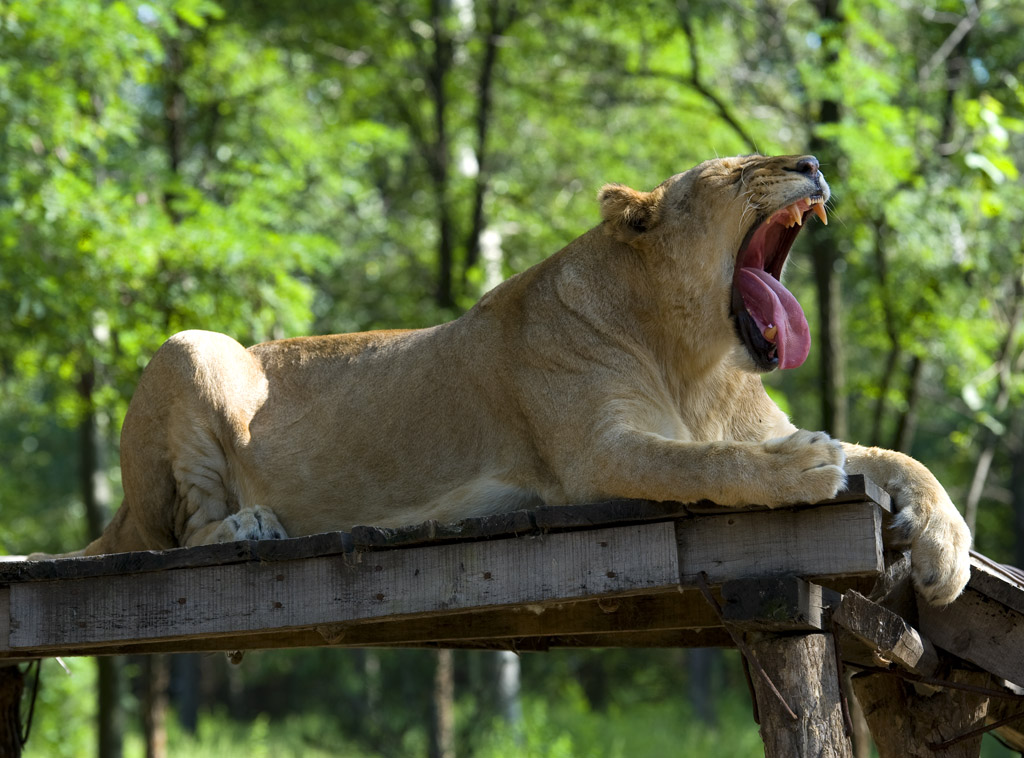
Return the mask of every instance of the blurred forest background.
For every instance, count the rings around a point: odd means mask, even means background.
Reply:
[[[227,332],[246,344],[289,335],[428,325],[455,317],[491,285],[549,255],[599,221],[595,192],[608,180],[646,189],[710,156],[743,153],[816,153],[833,190],[832,224],[806,230],[793,253],[787,281],[807,310],[815,344],[807,366],[766,380],[773,395],[801,426],[910,452],[932,468],[964,510],[980,551],[1024,566],[1024,185],[1024,5],[1017,0],[572,0],[548,4],[515,0],[149,0],[0,0],[0,552],[78,548],[100,529],[119,502],[118,433],[128,399],[149,356],[174,331],[198,327]],[[170,755],[535,756],[761,755],[738,663],[730,652],[606,651],[515,655],[366,650],[253,653],[238,667],[217,656],[93,661],[45,662],[28,756]]]

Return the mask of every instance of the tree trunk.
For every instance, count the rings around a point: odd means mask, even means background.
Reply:
[[[1017,410],[1013,418],[1009,437],[1011,444],[1008,451],[1011,462],[1010,483],[1011,503],[1014,515],[1015,555],[1015,566],[1024,566],[1024,437],[1024,421],[1021,410]]]
[[[186,733],[195,735],[198,727],[199,699],[199,685],[201,676],[200,655],[195,653],[174,655],[171,659],[171,672],[170,689],[179,724]]]
[[[165,142],[167,152],[168,168],[172,183],[179,181],[179,172],[185,149],[185,124],[187,101],[181,82],[185,64],[180,36],[168,37],[165,42],[165,72],[166,76],[164,92]],[[164,209],[174,224],[180,223],[183,216],[180,208],[175,205],[180,196],[175,189],[165,189],[163,196]],[[182,25],[179,20],[177,26],[178,35],[182,34]]]
[[[142,667],[142,678],[143,694],[141,706],[146,758],[167,758],[167,742],[166,723],[169,677],[168,655],[161,654],[144,656]]]
[[[431,758],[455,758],[454,673],[453,651],[445,649],[436,651],[436,665],[434,681],[433,702],[434,721],[432,731]]]
[[[874,408],[869,446],[882,446],[882,430],[887,402],[887,397],[902,353],[899,338],[899,325],[894,311],[889,281],[885,242],[888,227],[883,218],[874,220],[874,269],[880,293],[886,333],[890,342],[890,346],[881,378],[879,382],[879,395]]]
[[[122,667],[122,658],[118,656],[102,656],[96,658],[97,670],[98,710],[97,716],[98,728],[98,758],[120,758],[122,754],[122,737],[124,726],[125,714],[120,705],[120,695]]]
[[[912,685],[892,675],[874,673],[857,675],[853,679],[853,685],[864,711],[881,758],[977,758],[980,754],[982,735],[941,750],[935,750],[933,746],[956,737],[985,722],[988,703],[986,696],[958,690],[946,690],[918,695]],[[953,673],[951,681],[991,687],[991,675],[981,672],[968,672],[960,670]]]
[[[430,94],[433,99],[434,139],[427,159],[433,184],[438,216],[438,275],[436,302],[442,308],[454,307],[455,301],[453,289],[454,245],[449,178],[450,149],[447,128],[447,102],[446,82],[453,58],[453,43],[445,26],[451,0],[431,0],[430,9],[433,34],[433,58],[427,73]]]
[[[848,430],[840,323],[841,305],[840,284],[836,268],[838,256],[834,242],[815,227],[811,235],[811,257],[818,302],[818,316],[819,326],[817,334],[821,396],[821,427],[834,437],[845,438]],[[820,19],[831,35],[841,42],[844,24],[839,8],[838,0],[817,0],[816,5]],[[833,145],[815,133],[811,136],[810,147],[826,166],[837,166],[836,156],[837,152]],[[835,100],[824,100],[820,104],[816,123],[820,126],[838,123],[840,119],[840,106]],[[837,64],[836,46],[828,43],[823,45],[829,52],[825,60],[826,68]]]
[[[112,497],[104,463],[104,437],[94,403],[96,376],[93,366],[81,371],[78,387],[85,412],[79,429],[79,488],[85,508],[89,542],[99,537],[110,513]],[[124,715],[120,707],[119,691],[120,659],[99,656],[96,660],[97,670],[97,733],[99,758],[119,758],[122,754],[122,738]]]
[[[891,449],[909,454],[912,444],[917,421],[917,407],[920,391],[920,380],[923,368],[923,360],[916,355],[912,358],[907,378],[906,407],[899,417]]]
[[[844,391],[845,379],[842,362],[840,319],[841,308],[840,283],[835,268],[837,257],[833,246],[820,234],[812,234],[812,262],[818,301],[818,334],[819,381],[821,390],[821,428],[833,436],[841,439],[847,436],[847,416]]]
[[[792,718],[761,676],[751,672],[761,724],[760,730],[767,758],[852,758],[851,742],[845,731],[834,640],[831,634],[801,634],[797,635],[764,635],[750,642],[755,656],[797,718]]]
[[[22,730],[20,712],[20,706],[22,694],[24,687],[24,674],[17,664],[0,664],[0,758],[20,758],[22,750]]]
[[[186,149],[187,108],[188,102],[182,83],[186,67],[183,34],[186,25],[178,17],[175,32],[164,39],[165,64],[164,79],[164,131],[169,187],[165,187],[163,198],[164,209],[173,225],[179,225],[183,219],[183,213],[177,202],[180,198],[177,187],[181,179],[180,172]],[[168,655],[152,655],[143,657],[140,675],[142,692],[141,717],[147,758],[166,758],[166,721],[169,698],[170,666]],[[172,311],[171,303],[165,303],[168,324]]]
[[[686,664],[689,700],[695,714],[702,723],[710,727],[717,726],[718,718],[713,681],[713,671],[721,655],[720,650],[713,648],[694,648],[687,651]]]
[[[502,717],[518,736],[522,724],[522,705],[520,699],[520,679],[521,671],[520,658],[516,653],[509,651],[498,651],[493,655],[497,670],[496,683],[497,700],[499,712]]]
[[[1008,406],[1013,376],[1013,348],[1016,342],[1017,333],[1024,318],[1024,279],[1019,272],[1014,280],[1012,295],[1012,307],[1006,330],[994,363],[997,373],[997,389],[993,404],[995,415],[1001,415]],[[978,506],[985,487],[996,450],[1001,441],[999,436],[988,427],[981,431],[984,441],[975,468],[965,502],[965,520],[971,532],[975,533]]]
[[[490,176],[490,159],[488,147],[488,140],[493,108],[493,82],[500,49],[500,40],[519,14],[515,3],[508,3],[507,14],[501,15],[502,0],[489,0],[487,8],[487,28],[484,51],[477,86],[477,106],[475,119],[477,174],[474,188],[470,230],[466,238],[463,282],[471,268],[477,264],[480,250],[480,239],[485,227],[483,207]]]

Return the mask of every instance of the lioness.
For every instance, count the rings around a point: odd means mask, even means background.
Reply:
[[[302,535],[366,524],[396,526],[432,519],[447,521],[546,504],[568,504],[616,498],[778,505],[824,500],[837,494],[848,472],[867,474],[895,497],[897,538],[910,545],[916,587],[930,602],[944,604],[958,597],[968,578],[969,530],[941,486],[923,465],[896,452],[847,444],[795,427],[764,391],[759,373],[801,365],[810,349],[807,321],[794,296],[778,281],[790,248],[808,214],[825,219],[828,186],[813,156],[745,157],[709,160],[645,193],[610,183],[599,194],[602,222],[549,259],[494,288],[460,319],[433,328],[288,339],[244,348],[228,336],[196,330],[176,334],[160,348],[143,374],[124,423],[120,447],[125,501],[104,534],[85,549],[86,554]]]

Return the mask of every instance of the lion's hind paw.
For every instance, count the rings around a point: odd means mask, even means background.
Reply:
[[[258,505],[251,508],[243,508],[225,519],[221,523],[211,536],[209,542],[228,542],[246,540],[283,539],[288,537],[287,533],[272,510],[263,506]]]

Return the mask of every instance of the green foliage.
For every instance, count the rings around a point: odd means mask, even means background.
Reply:
[[[67,672],[55,658],[43,661],[37,698],[30,730],[30,738],[23,752],[24,758],[79,758],[93,753],[96,740],[94,727],[95,707],[96,665],[91,659],[68,659],[62,662]],[[33,684],[32,677],[26,675],[26,686],[23,698],[23,714],[28,714]]]
[[[100,439],[98,476],[118,499],[117,435],[129,397],[150,354],[173,332],[191,327],[224,331],[247,343],[299,334],[430,325],[455,316],[495,280],[537,263],[598,221],[595,193],[609,180],[646,188],[716,153],[817,151],[834,192],[828,230],[812,230],[833,245],[842,282],[843,401],[849,405],[851,440],[895,446],[897,429],[918,430],[903,440],[962,503],[981,451],[991,446],[996,456],[977,514],[976,546],[1004,561],[1024,557],[1022,478],[1014,463],[1024,459],[1024,330],[1020,329],[1024,251],[1024,78],[1017,31],[1024,23],[1024,6],[1011,0],[990,1],[962,41],[947,45],[964,9],[951,1],[917,7],[874,0],[849,0],[829,19],[812,3],[605,2],[440,4],[439,19],[426,1],[267,3],[254,0],[156,0],[140,4],[106,0],[0,0],[0,460],[0,551],[77,548],[85,541],[84,432],[92,422]],[[582,655],[547,659],[542,675],[527,665],[526,736],[490,727],[495,708],[480,697],[461,702],[462,740],[481,755],[630,755],[757,750],[739,698],[725,699],[720,731],[696,727],[679,701],[680,683],[648,654],[604,652],[598,664]],[[203,715],[198,741],[171,732],[182,753],[229,755],[236,745],[273,755],[318,754],[321,732],[333,747],[323,754],[389,755],[425,752],[430,659],[401,651],[378,660],[383,691],[397,694],[371,721],[364,710],[363,658],[332,652],[263,655],[246,664],[245,686],[262,696],[268,714]],[[30,755],[79,755],[90,750],[92,664],[73,661],[71,677],[47,670]],[[819,425],[817,353],[802,370],[768,378],[771,395],[805,428]],[[808,314],[817,343],[816,286],[803,239],[793,252],[787,280]],[[584,699],[572,681],[588,668],[615,674],[619,692],[604,708]],[[501,236],[500,256],[489,262],[470,264],[478,196],[485,228]],[[443,218],[450,234],[452,304],[438,297]],[[483,692],[490,674],[473,663],[460,687]],[[320,709],[325,702],[342,704],[333,720]],[[490,54],[497,60],[488,85],[483,73]],[[838,107],[835,120],[821,116],[830,101]]]
[[[740,693],[718,703],[719,723],[712,728],[700,723],[680,698],[615,706],[604,712],[593,711],[577,685],[570,683],[562,690],[542,698],[527,696],[524,700],[524,722],[519,730],[498,721],[484,737],[480,748],[473,753],[476,758],[507,758],[514,755],[523,758],[628,758],[635,756],[686,755],[713,755],[725,758],[741,758],[763,756],[764,748],[751,714],[749,702],[744,702]]]

